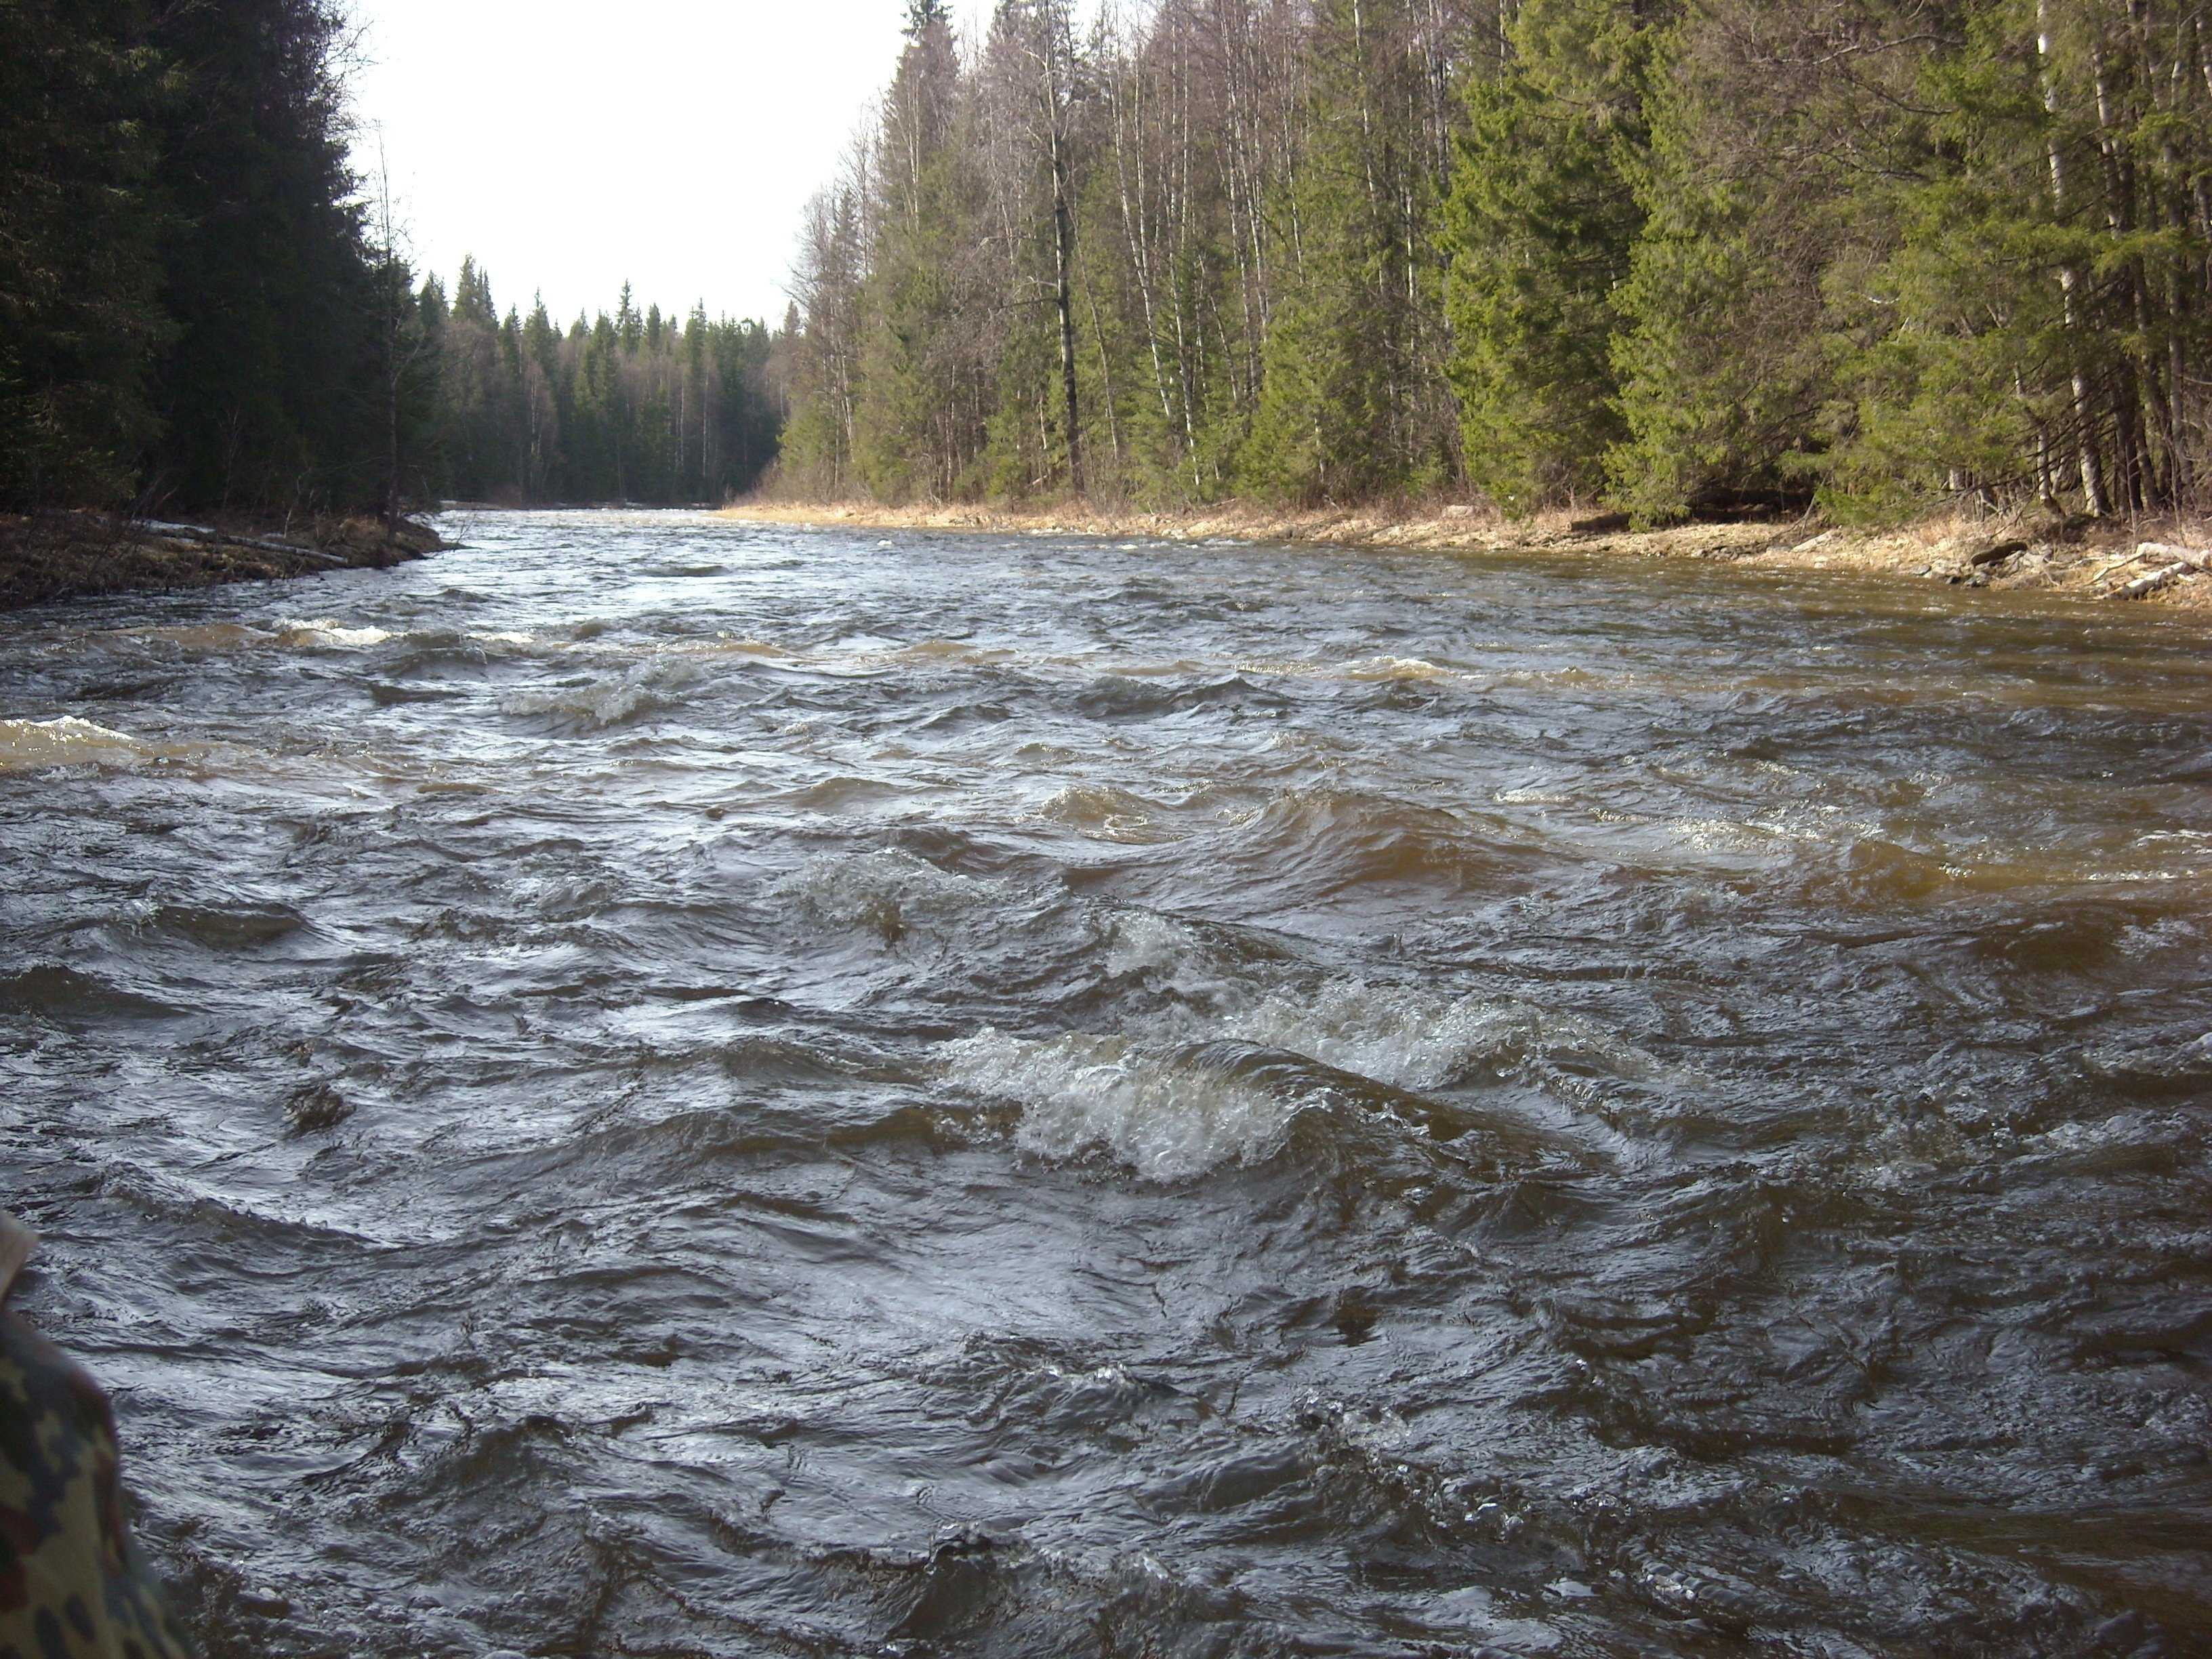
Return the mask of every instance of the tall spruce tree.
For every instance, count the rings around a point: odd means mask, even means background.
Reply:
[[[1969,8],[1960,26],[1923,58],[1915,101],[1933,112],[1922,162],[1888,191],[1894,223],[1890,243],[1830,283],[1839,378],[1828,498],[1841,509],[1888,513],[1959,495],[2040,495],[2105,514],[2203,501],[2210,387],[2197,368],[2212,350],[2212,90],[2203,20],[2185,8],[2143,0],[2011,0]]]
[[[960,306],[955,281],[961,262],[962,184],[950,145],[959,85],[959,66],[950,21],[939,4],[916,4],[911,10],[907,43],[885,100],[875,173],[877,198],[872,214],[872,266],[866,281],[872,319],[860,347],[859,370],[870,395],[855,410],[853,444],[857,476],[878,496],[892,500],[951,495],[976,447],[961,415],[960,374],[975,334],[975,318]]]
[[[1606,453],[1625,435],[1613,352],[1624,320],[1622,290],[1646,216],[1637,187],[1649,168],[1646,103],[1655,46],[1653,21],[1632,0],[1528,0],[1506,30],[1506,52],[1496,73],[1470,81],[1468,124],[1459,144],[1448,217],[1452,265],[1449,304],[1455,347],[1449,374],[1459,399],[1468,478],[1510,514],[1601,494]]]
[[[137,489],[138,456],[157,428],[146,386],[149,365],[170,331],[158,304],[160,214],[150,186],[158,154],[155,118],[172,88],[152,45],[149,13],[136,0],[18,0],[0,8],[0,507],[126,501]]]
[[[176,331],[155,379],[165,436],[155,455],[155,483],[163,496],[190,506],[314,505],[375,499],[382,470],[377,276],[347,155],[346,112],[336,62],[343,20],[328,0],[238,0],[224,5],[175,7],[165,13],[157,43],[186,79],[190,91],[162,106],[159,179],[167,204],[162,303]]]
[[[1409,9],[1398,0],[1330,0],[1317,11],[1308,53],[1309,141],[1289,203],[1298,228],[1291,285],[1274,315],[1264,352],[1262,383],[1239,472],[1252,487],[1302,500],[1357,500],[1439,482],[1450,461],[1426,447],[1416,415],[1422,401],[1421,316],[1437,299],[1426,248],[1434,235],[1434,193],[1407,113],[1405,57],[1398,46]]]
[[[1942,21],[1918,0],[1698,0],[1666,38],[1663,70],[1651,78],[1652,155],[1638,186],[1645,216],[1619,304],[1623,325],[1613,353],[1627,432],[1607,458],[1616,499],[1648,521],[1737,505],[1806,501],[1826,466],[1824,425],[1835,389],[1833,322],[1826,295],[1844,272],[1862,270],[1893,234],[1890,180],[1910,177],[1927,159],[1914,67],[1929,27]]]

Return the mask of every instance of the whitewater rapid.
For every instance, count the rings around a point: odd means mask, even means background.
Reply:
[[[681,514],[453,514],[460,550],[391,572],[90,603],[0,618],[0,1182],[46,1243],[21,1305],[112,1386],[147,1538],[210,1654],[1185,1655],[2182,1654],[2212,1643],[2212,667],[2188,622],[2046,600],[1588,560],[781,529]]]

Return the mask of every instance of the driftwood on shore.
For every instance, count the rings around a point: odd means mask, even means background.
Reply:
[[[2180,580],[2212,571],[2212,554],[2162,543],[2145,541],[2132,552],[2108,562],[2096,574],[2099,580],[2107,580],[2131,565],[2154,561],[2163,561],[2154,569],[2106,590],[2112,598],[2131,600],[2144,598]]]
[[[138,521],[134,527],[161,539],[187,541],[208,545],[242,547],[301,557],[334,568],[349,567],[356,562],[350,556],[272,538],[224,532],[206,527],[151,520]]]
[[[2127,599],[2139,599],[2167,586],[2191,571],[2191,567],[2173,563],[2124,585],[2116,590],[2116,597]]]
[[[2169,544],[2147,541],[2138,544],[2137,556],[2162,558],[2202,574],[2212,572],[2212,552],[2188,549]]]

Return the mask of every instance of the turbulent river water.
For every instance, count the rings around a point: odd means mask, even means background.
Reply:
[[[46,1239],[23,1309],[111,1385],[145,1535],[211,1655],[2176,1655],[2212,1651],[2212,662],[2201,625],[2144,612],[1672,565],[769,528],[695,514],[457,514],[463,550],[396,572],[86,604],[0,618],[0,1196]]]

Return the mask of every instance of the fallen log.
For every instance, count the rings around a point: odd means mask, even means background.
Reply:
[[[2142,558],[2158,557],[2183,565],[2199,573],[2212,572],[2212,552],[2187,549],[2172,544],[2148,541],[2139,544],[2135,557]]]
[[[2114,591],[2112,596],[2122,599],[2136,599],[2163,588],[2185,575],[2197,574],[2197,568],[2185,563],[2174,563],[2127,583]]]
[[[2152,556],[2144,549],[2139,548],[2135,551],[2114,556],[2102,562],[2093,574],[2092,580],[2101,581],[2113,574]]]
[[[143,520],[137,527],[159,538],[211,545],[239,547],[310,559],[335,568],[349,567],[354,562],[349,556],[331,553],[324,550],[263,538],[225,532],[205,527]]]

